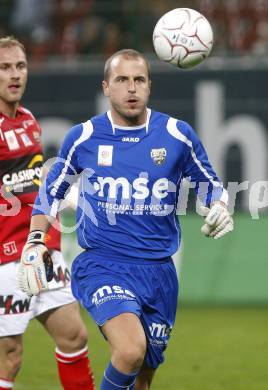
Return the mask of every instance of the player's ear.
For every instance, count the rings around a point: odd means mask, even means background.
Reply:
[[[102,82],[103,92],[106,97],[109,97],[109,87],[107,81],[103,80]]]
[[[149,81],[149,96],[151,92],[151,85],[152,83],[150,78]]]

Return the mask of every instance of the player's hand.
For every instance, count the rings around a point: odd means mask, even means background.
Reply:
[[[37,231],[30,233],[27,243],[24,247],[21,255],[21,259],[18,271],[18,282],[20,289],[29,295],[38,295],[42,291],[48,290],[48,282],[52,280],[53,276],[53,265],[51,257],[44,243],[44,233],[42,232]]]
[[[219,202],[217,202],[212,205],[210,209],[206,207],[202,207],[202,211],[206,217],[205,220],[205,224],[201,227],[201,232],[208,237],[211,237],[215,239],[218,239],[234,229],[234,224],[233,219],[230,214],[225,205]]]

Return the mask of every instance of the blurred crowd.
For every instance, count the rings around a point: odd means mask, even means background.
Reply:
[[[212,25],[215,37],[214,53],[222,55],[233,55],[248,54],[265,55],[268,51],[268,0],[118,0],[0,0],[0,35],[13,34],[25,43],[32,61],[40,62],[51,56],[63,56],[71,59],[84,54],[106,57],[118,49],[130,47],[147,52],[152,52],[153,48],[151,39],[154,26],[161,15],[174,8],[185,7],[197,9],[208,18]]]

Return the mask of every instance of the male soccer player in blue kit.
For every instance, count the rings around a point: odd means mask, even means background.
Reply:
[[[92,118],[86,122],[73,127],[66,136],[58,156],[36,200],[31,225],[30,245],[26,246],[21,259],[20,286],[29,293],[47,289],[46,272],[42,259],[45,249],[42,241],[37,237],[42,237],[56,216],[59,206],[75,174],[80,175],[79,197],[77,215],[79,244],[84,250],[74,261],[72,269],[72,289],[75,296],[87,310],[100,328],[110,346],[111,360],[104,373],[100,390],[127,389],[149,390],[155,370],[164,359],[163,353],[166,348],[175,319],[178,293],[178,283],[175,269],[171,256],[176,252],[180,238],[180,228],[176,213],[177,200],[182,179],[187,178],[196,184],[196,191],[205,208],[207,216],[202,230],[206,235],[217,239],[233,229],[233,221],[226,208],[228,197],[209,162],[205,150],[193,129],[187,123],[147,108],[151,84],[149,64],[143,54],[127,48],[112,55],[105,64],[103,89],[110,102],[110,111]]]

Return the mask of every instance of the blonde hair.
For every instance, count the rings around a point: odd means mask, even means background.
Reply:
[[[0,38],[0,49],[3,48],[19,47],[24,53],[26,56],[26,50],[24,45],[18,40],[13,36],[5,36]]]
[[[134,59],[136,60],[140,58],[143,59],[147,67],[149,81],[151,78],[151,73],[149,61],[147,59],[143,54],[133,49],[124,49],[116,52],[106,60],[104,68],[104,80],[107,82],[110,76],[110,66],[113,59],[119,56],[121,56],[127,59]]]

